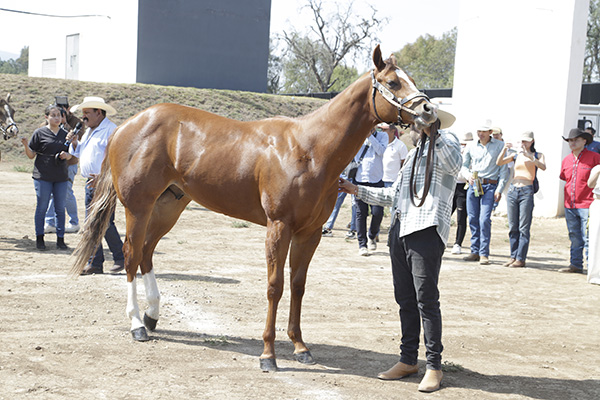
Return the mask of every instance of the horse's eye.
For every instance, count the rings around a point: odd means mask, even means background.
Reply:
[[[396,88],[400,86],[396,81],[390,80],[388,82],[388,86],[391,88]]]

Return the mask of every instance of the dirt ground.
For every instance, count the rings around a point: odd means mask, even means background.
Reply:
[[[258,368],[267,304],[264,253],[265,229],[210,212],[194,203],[184,212],[178,224],[160,243],[154,258],[162,298],[160,324],[147,343],[133,343],[126,314],[126,280],[124,274],[69,278],[70,254],[54,250],[54,234],[47,235],[48,251],[36,251],[33,221],[35,198],[30,173],[16,172],[11,164],[0,162],[0,399],[38,398],[43,399],[407,399],[433,398],[454,399],[600,399],[600,286],[587,284],[584,275],[559,274],[555,270],[567,264],[569,243],[563,219],[535,219],[527,269],[502,268],[508,253],[506,218],[494,217],[491,266],[462,262],[462,256],[451,255],[448,249],[443,261],[440,283],[444,331],[444,378],[442,390],[431,394],[418,393],[417,386],[424,372],[424,351],[420,356],[420,374],[401,381],[383,382],[375,377],[398,360],[399,322],[393,295],[389,258],[383,233],[377,252],[367,258],[357,256],[357,241],[345,241],[344,235],[350,212],[349,201],[343,207],[333,237],[323,238],[310,267],[303,305],[303,334],[318,364],[307,367],[292,360],[293,347],[286,334],[289,294],[285,293],[279,308],[277,346],[279,371],[265,374]],[[83,180],[78,175],[75,190],[83,218]],[[123,208],[119,205],[116,224],[124,235]],[[68,233],[65,241],[74,248],[78,237]],[[143,284],[139,281],[140,305],[145,306]]]

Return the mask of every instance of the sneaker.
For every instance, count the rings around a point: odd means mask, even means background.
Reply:
[[[481,256],[480,259],[480,265],[490,265],[490,262],[488,257],[486,256]]]
[[[333,234],[331,230],[332,229],[324,228],[322,230],[322,236],[325,237],[332,237],[333,235]]]
[[[349,231],[345,236],[346,239],[356,239],[356,232],[354,231]]]
[[[558,272],[565,273],[582,273],[582,269],[580,269],[572,265],[570,265],[570,266],[566,268],[562,268],[558,270]]]
[[[360,247],[358,252],[359,256],[368,256],[369,254],[368,249],[365,247]]]
[[[454,244],[453,248],[452,246],[451,254],[461,254],[461,246],[458,244]]]
[[[44,228],[44,232],[45,234],[50,233],[55,233],[56,231],[56,227],[48,224],[46,224]]]
[[[377,244],[375,239],[368,239],[368,249],[372,251],[375,251],[377,248]]]
[[[75,225],[68,223],[65,227],[65,233],[76,233],[78,232],[80,228],[79,224],[75,224]]]

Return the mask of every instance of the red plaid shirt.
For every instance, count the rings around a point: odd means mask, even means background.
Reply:
[[[592,189],[587,186],[587,182],[592,168],[600,163],[600,154],[584,149],[576,158],[572,153],[563,158],[560,175],[560,179],[566,181],[564,189],[564,208],[589,208],[593,200]]]

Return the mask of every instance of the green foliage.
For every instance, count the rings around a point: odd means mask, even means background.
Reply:
[[[29,49],[26,45],[21,51],[20,57],[15,60],[11,59],[4,61],[0,60],[0,73],[28,75],[28,65]]]
[[[418,84],[420,88],[428,89],[433,88],[452,88],[453,84],[454,64],[457,34],[457,27],[443,34],[441,39],[437,39],[429,34],[419,37],[414,43],[405,45],[399,52],[395,53],[398,63]]]
[[[334,70],[332,76],[332,83],[330,91],[335,92],[340,92],[342,91],[359,77],[359,74],[356,68],[346,67],[347,66],[338,65]]]
[[[587,33],[586,46],[584,60],[583,82],[598,82],[600,79],[600,0],[590,0],[589,7],[589,13],[587,25]]]

